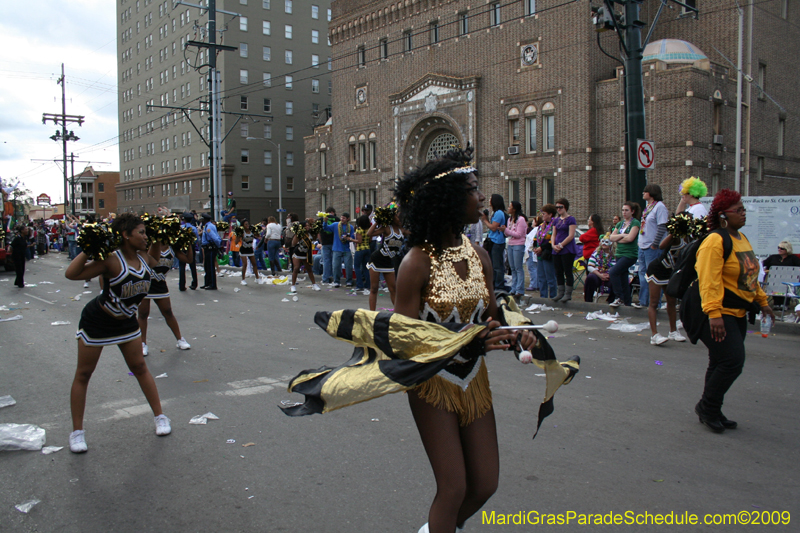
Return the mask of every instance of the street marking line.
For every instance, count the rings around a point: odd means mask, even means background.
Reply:
[[[24,294],[29,297],[34,298],[41,301],[51,305],[54,305],[55,302],[49,301],[44,299],[37,296],[26,293]]]

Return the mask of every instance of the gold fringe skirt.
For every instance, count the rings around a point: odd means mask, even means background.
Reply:
[[[415,387],[415,391],[423,401],[437,408],[457,414],[459,426],[464,428],[487,413],[492,406],[492,397],[485,360],[481,359],[479,371],[464,390],[459,386],[437,375]]]

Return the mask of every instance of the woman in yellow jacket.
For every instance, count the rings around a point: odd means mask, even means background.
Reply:
[[[716,433],[736,428],[738,423],[726,418],[721,410],[725,394],[742,372],[745,358],[744,342],[747,331],[747,310],[760,307],[761,312],[774,320],[774,315],[767,303],[767,297],[758,283],[759,263],[747,238],[739,231],[746,223],[746,212],[739,193],[723,188],[714,198],[707,219],[708,231],[719,229],[727,232],[732,242],[731,254],[725,260],[723,234],[713,233],[705,238],[697,253],[696,268],[703,311],[709,318],[699,337],[709,350],[709,364],[706,374],[703,396],[694,409],[702,423]]]

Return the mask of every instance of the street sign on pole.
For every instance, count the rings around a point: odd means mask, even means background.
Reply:
[[[650,170],[655,167],[654,146],[653,141],[640,139],[637,139],[637,149],[636,153],[637,161],[637,168],[640,170]]]

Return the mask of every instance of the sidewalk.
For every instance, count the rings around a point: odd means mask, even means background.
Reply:
[[[573,299],[567,303],[555,302],[548,298],[542,298],[538,296],[538,291],[534,293],[527,293],[519,304],[523,310],[532,304],[544,304],[564,311],[581,312],[589,313],[600,310],[612,313],[619,313],[620,317],[628,317],[647,322],[647,309],[637,309],[633,307],[621,306],[614,308],[605,303],[606,297],[602,297],[596,302],[583,302],[583,293],[576,290],[573,294]],[[789,322],[776,321],[772,328],[772,332],[778,334],[787,334],[800,335],[800,324]],[[662,322],[667,319],[666,310],[659,310],[658,317]],[[758,328],[758,324],[754,325],[748,324],[748,329]]]

